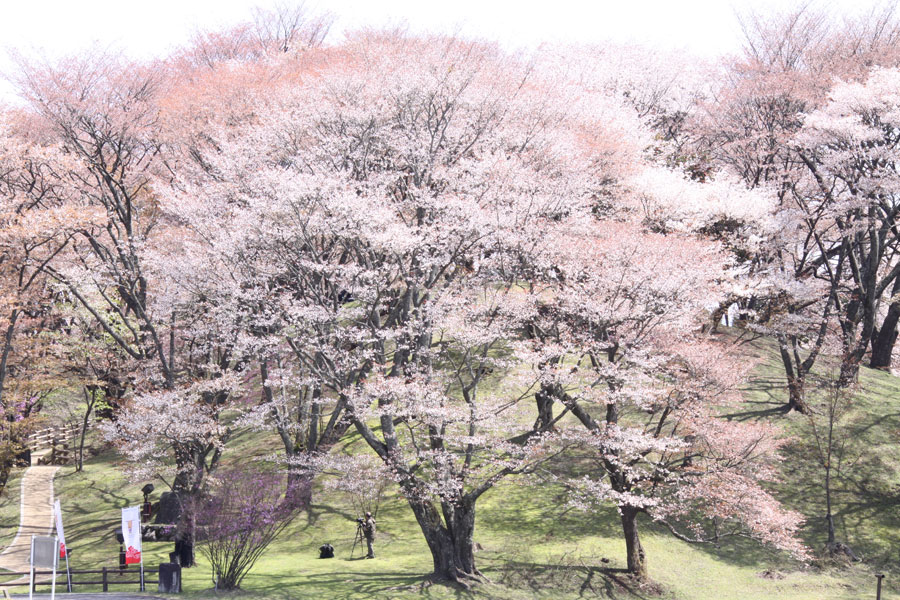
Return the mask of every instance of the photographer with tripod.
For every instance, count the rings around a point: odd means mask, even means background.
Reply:
[[[354,551],[357,543],[360,543],[364,537],[367,547],[367,554],[365,558],[370,559],[375,558],[373,546],[376,528],[376,521],[370,512],[365,512],[365,518],[357,518],[357,531],[356,538],[354,542]],[[353,551],[350,552],[352,557]]]

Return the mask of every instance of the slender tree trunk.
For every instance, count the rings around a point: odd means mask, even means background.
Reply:
[[[621,508],[621,519],[626,544],[627,564],[628,571],[633,577],[643,580],[648,576],[646,559],[644,551],[640,542],[637,524],[638,509],[626,506]]]
[[[96,401],[96,387],[91,387],[90,396],[88,396],[88,389],[84,387],[85,400],[87,405],[82,422],[80,434],[78,453],[77,456],[76,471],[83,471],[83,458],[86,434],[89,424],[89,419]]]
[[[830,467],[826,465],[825,492],[826,490],[826,514],[827,536],[828,536],[827,543],[829,547],[833,546],[835,542],[835,529],[832,511],[830,480]]]

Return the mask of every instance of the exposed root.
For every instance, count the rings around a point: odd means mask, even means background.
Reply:
[[[458,568],[447,574],[441,574],[433,573],[429,579],[431,583],[443,583],[458,586],[466,590],[470,590],[476,585],[482,583],[488,583],[491,581],[476,568],[471,574]]]

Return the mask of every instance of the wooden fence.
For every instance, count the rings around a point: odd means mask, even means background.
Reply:
[[[64,569],[56,572],[57,587],[68,586],[69,591],[74,591],[75,586],[102,585],[102,592],[109,592],[109,585],[139,585],[139,591],[145,591],[145,585],[148,575],[158,574],[158,569],[144,569],[143,580],[139,571],[124,571],[117,568],[102,567],[102,569],[86,570],[71,570],[67,573]],[[51,586],[53,571],[35,570],[35,581],[32,591],[39,586]],[[0,586],[27,586],[29,582],[19,582],[12,581],[0,584]],[[2,576],[29,576],[30,572],[3,572]],[[76,580],[75,577],[82,575],[101,575],[100,579],[95,577],[91,580]],[[37,580],[38,576],[47,578],[39,582]],[[130,576],[138,579],[122,579]],[[62,583],[58,580],[63,577]]]
[[[50,448],[50,453],[39,461],[39,464],[67,464],[73,461],[75,456],[74,445],[80,432],[80,428],[76,426],[52,426],[37,431],[29,435],[26,441],[26,445],[31,452],[36,452],[44,448]]]
[[[79,427],[56,426],[41,429],[29,435],[26,444],[32,451],[36,451],[46,447],[52,447],[54,440],[59,443],[68,443],[74,440],[80,432]]]

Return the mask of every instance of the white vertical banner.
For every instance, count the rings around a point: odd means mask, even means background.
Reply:
[[[66,545],[61,511],[61,507],[59,499],[56,499],[54,503],[54,513],[57,536],[59,544],[59,558],[65,558],[66,563],[67,585],[67,591],[70,592],[72,591],[71,577],[68,558],[68,551]]]
[[[54,510],[56,531],[59,542],[59,554],[60,558],[67,558],[67,553],[62,518],[61,511],[61,507],[59,499],[56,499],[54,503]]]
[[[122,532],[126,555],[126,564],[135,564],[142,563],[141,548],[141,530],[140,507],[129,507],[122,509]]]

